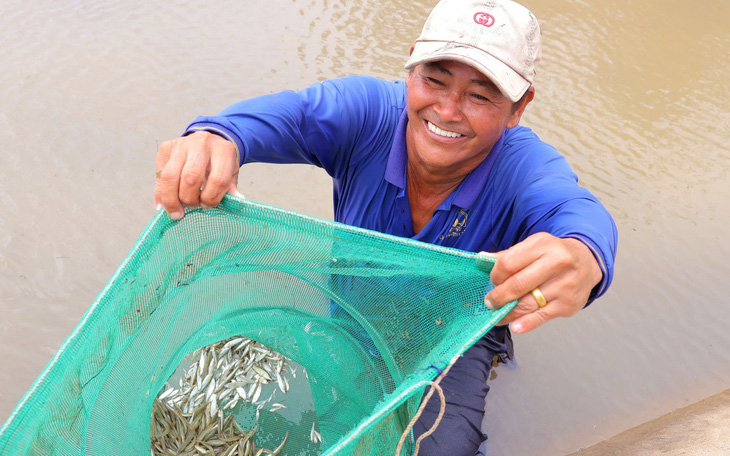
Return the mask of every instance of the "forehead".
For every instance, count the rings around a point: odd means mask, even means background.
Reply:
[[[452,60],[439,60],[422,64],[423,70],[431,72],[436,72],[445,76],[462,78],[467,79],[471,82],[492,91],[500,92],[496,85],[485,75],[474,67],[458,61]]]

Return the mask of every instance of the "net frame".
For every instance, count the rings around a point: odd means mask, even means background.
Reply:
[[[496,258],[362,229],[227,195],[215,209],[189,211],[183,221],[174,221],[161,211],[154,217],[129,254],[0,430],[0,453],[5,454],[111,454],[115,451],[149,448],[149,415],[154,397],[185,354],[234,334],[243,334],[268,345],[306,366],[321,362],[315,350],[296,354],[271,333],[272,309],[246,309],[248,318],[258,311],[257,324],[232,324],[242,316],[234,311],[217,309],[197,317],[198,326],[182,332],[180,325],[171,324],[159,345],[167,348],[158,351],[157,370],[140,372],[141,380],[131,383],[131,368],[110,376],[126,356],[135,356],[134,344],[143,345],[147,339],[134,338],[152,318],[186,322],[185,305],[170,306],[169,316],[160,311],[170,303],[211,293],[223,278],[258,273],[263,269],[276,272],[265,277],[282,276],[305,284],[346,311],[369,336],[383,360],[380,368],[370,366],[372,377],[387,375],[394,388],[376,385],[377,394],[364,394],[356,399],[372,407],[344,432],[323,434],[322,454],[371,454],[391,452],[414,412],[426,387],[453,357],[467,350],[517,304],[513,302],[494,312],[483,307],[483,296],[491,286],[488,275]],[[439,286],[448,288],[448,296],[470,296],[464,311],[447,313],[443,305],[434,311],[424,302],[421,310],[433,313],[422,318],[436,325],[443,335],[422,352],[423,358],[406,363],[394,355],[381,331],[320,279],[331,273],[377,278],[401,277],[405,274],[424,274],[425,268],[446,276]],[[366,372],[373,360],[356,352],[360,342],[334,324],[324,307],[315,312],[289,306],[275,310],[281,314],[279,327],[292,329],[286,321],[315,322],[343,339],[338,348],[346,350]],[[254,225],[275,231],[272,237],[260,237],[235,231],[227,238],[205,236],[220,229],[215,220],[223,220],[225,226]],[[365,268],[331,261],[355,245],[363,248],[356,254],[376,257]],[[142,418],[100,413],[117,399],[135,397],[134,405],[121,408],[141,411]],[[233,261],[227,257],[243,239],[266,239],[258,248],[247,252],[246,261]],[[132,286],[141,273],[158,287],[152,292]],[[122,329],[112,337],[105,333],[110,321],[122,321]],[[294,243],[313,249],[306,255],[296,255],[289,250]],[[181,231],[186,239],[199,237],[197,244],[181,245]],[[186,293],[186,286],[197,283],[200,293]],[[234,287],[220,299],[230,299],[239,289]],[[467,277],[457,285],[449,284],[456,275]],[[138,392],[140,384],[146,387],[144,398]],[[202,265],[218,265],[213,272]],[[313,238],[323,243],[313,247]],[[189,267],[195,259],[200,267]],[[266,260],[258,253],[266,250]]]

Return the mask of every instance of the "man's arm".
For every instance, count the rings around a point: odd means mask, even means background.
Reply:
[[[365,77],[346,77],[315,84],[298,92],[288,91],[258,97],[231,105],[216,116],[201,116],[188,127],[183,137],[163,143],[158,150],[157,163],[157,183],[155,189],[155,203],[166,210],[174,219],[184,216],[184,207],[213,206],[218,204],[226,192],[237,193],[238,167],[248,162],[285,163],[304,163],[324,168],[333,178],[343,175],[353,160],[364,159],[352,155],[367,153],[366,142],[374,135],[370,133],[395,129],[391,117],[379,115],[382,111],[391,110],[404,95],[403,85]]]
[[[504,231],[510,235],[502,251],[496,252],[497,260],[491,277],[495,287],[485,297],[486,305],[497,308],[517,298],[518,304],[503,320],[516,333],[529,331],[556,317],[572,316],[594,299],[603,294],[612,280],[617,238],[616,225],[607,210],[594,195],[578,184],[578,179],[563,156],[552,147],[541,141],[528,129],[518,129],[508,132],[502,158],[494,167],[495,187],[504,192]],[[537,287],[548,304],[540,308],[532,292]]]

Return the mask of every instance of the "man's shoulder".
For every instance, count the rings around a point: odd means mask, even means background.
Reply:
[[[514,128],[505,131],[503,144],[495,164],[496,168],[512,168],[516,171],[527,172],[536,171],[542,173],[549,169],[553,171],[572,172],[564,155],[559,152],[555,147],[544,141],[528,127],[519,125]]]
[[[505,130],[502,149],[506,154],[504,155],[528,153],[534,155],[557,156],[562,156],[553,146],[542,140],[531,128],[520,125],[511,129]]]
[[[529,146],[534,146],[549,145],[540,139],[538,135],[530,128],[522,125],[519,125],[513,128],[505,130],[505,136],[504,143],[505,145],[526,147]]]

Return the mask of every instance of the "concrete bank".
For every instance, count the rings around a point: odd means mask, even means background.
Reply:
[[[683,456],[730,456],[730,389],[723,392],[681,409],[675,411],[622,433],[593,446],[574,453],[569,456]]]

